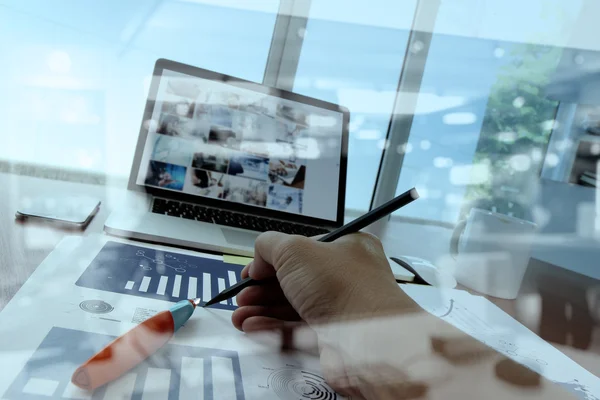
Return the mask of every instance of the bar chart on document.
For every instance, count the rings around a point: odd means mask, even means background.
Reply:
[[[130,400],[226,399],[231,400],[245,400],[239,357],[237,352],[231,351],[169,344],[150,358],[115,381],[97,389],[92,393],[83,391],[74,386],[70,381],[72,372],[91,355],[100,350],[115,338],[106,335],[53,327],[12,383],[2,398],[10,400],[57,399]]]
[[[117,293],[175,302],[185,299],[200,298],[204,304],[215,295],[238,282],[243,268],[241,265],[227,264],[220,260],[163,251],[127,244],[108,241],[76,282],[77,286]],[[215,305],[212,307],[228,310],[234,310],[238,307],[234,298]]]

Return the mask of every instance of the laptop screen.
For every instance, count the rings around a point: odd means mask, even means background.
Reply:
[[[340,110],[332,110],[250,89],[258,85],[241,82],[206,79],[165,69],[159,79],[150,119],[144,121],[147,134],[136,178],[137,185],[156,188],[191,195],[335,222],[338,218],[344,126],[344,113]]]

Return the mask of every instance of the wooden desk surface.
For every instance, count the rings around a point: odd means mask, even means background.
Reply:
[[[85,235],[102,233],[104,223],[110,212],[110,199],[115,199],[114,192],[121,193],[125,191],[102,186],[51,180],[0,173],[0,186],[6,194],[0,197],[0,308],[1,311],[37,267],[66,235]],[[526,275],[521,297],[514,301],[503,300],[487,297],[492,302],[595,374],[600,377],[600,331],[596,325],[596,317],[590,309],[583,289],[597,284],[588,279],[543,265],[534,263]],[[55,193],[94,196],[103,202],[98,214],[84,232],[61,230],[51,227],[16,222],[14,216],[20,200],[28,196],[34,196],[41,193]]]

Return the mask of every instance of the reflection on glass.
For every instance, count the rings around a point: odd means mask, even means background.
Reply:
[[[3,92],[11,95],[0,98],[0,115],[4,128],[0,133],[3,145],[0,149],[0,160],[87,171],[125,178],[129,172],[147,92],[146,83],[157,58],[168,58],[258,82],[262,82],[280,0],[261,1],[260,7],[250,6],[241,1],[172,1],[51,3],[32,0],[1,2],[0,31],[4,59],[12,61],[0,66],[0,86]],[[185,104],[171,104],[169,113],[184,118]]]
[[[368,210],[383,149],[378,146],[379,141],[386,137],[411,25],[417,1],[392,2],[383,0],[368,3],[361,0],[344,1],[313,0],[307,27],[308,33],[304,39],[294,86],[294,91],[345,106],[351,112],[348,176],[346,195],[346,207],[350,209]]]

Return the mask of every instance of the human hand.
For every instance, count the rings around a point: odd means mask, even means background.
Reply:
[[[349,376],[364,377],[363,373],[351,372],[353,362],[345,361],[348,347],[354,347],[355,339],[345,343],[337,342],[338,330],[335,323],[350,320],[369,319],[375,316],[419,307],[398,288],[381,244],[376,237],[366,234],[349,235],[330,243],[322,243],[312,239],[273,232],[268,232],[258,237],[255,246],[255,259],[242,272],[242,278],[250,277],[267,283],[247,288],[237,296],[238,309],[233,313],[232,320],[236,327],[246,332],[269,330],[280,330],[283,334],[283,346],[289,346],[291,331],[297,328],[296,322],[305,322],[317,332],[320,357],[326,380],[339,392],[361,399],[371,390],[373,379],[350,380]],[[382,388],[381,381],[376,381],[377,390]]]
[[[426,396],[432,399],[488,398],[493,400],[519,397],[522,393],[518,387],[511,387],[494,375],[494,368],[502,356],[442,320],[425,312],[398,288],[379,240],[369,234],[356,234],[343,237],[332,243],[322,243],[312,239],[267,231],[257,239],[254,260],[242,271],[242,276],[267,282],[262,285],[247,288],[237,296],[238,308],[231,318],[236,327],[244,331],[279,330],[285,334],[290,331],[289,322],[305,322],[316,332],[323,376],[335,390],[354,399],[411,399]],[[540,381],[536,386],[527,388],[527,396],[546,400],[572,397],[550,382]],[[433,343],[436,339],[459,344],[451,356],[438,354]],[[522,375],[522,369],[508,366]]]
[[[284,321],[304,321],[310,325],[348,319],[368,315],[419,308],[415,303],[398,288],[379,240],[374,236],[362,233],[345,236],[332,243],[322,243],[312,239],[268,231],[257,239],[255,247],[255,259],[242,272],[242,278],[251,277],[256,280],[266,280],[265,284],[244,289],[237,297],[238,308],[231,318],[237,328],[245,331],[274,328],[282,325]]]

